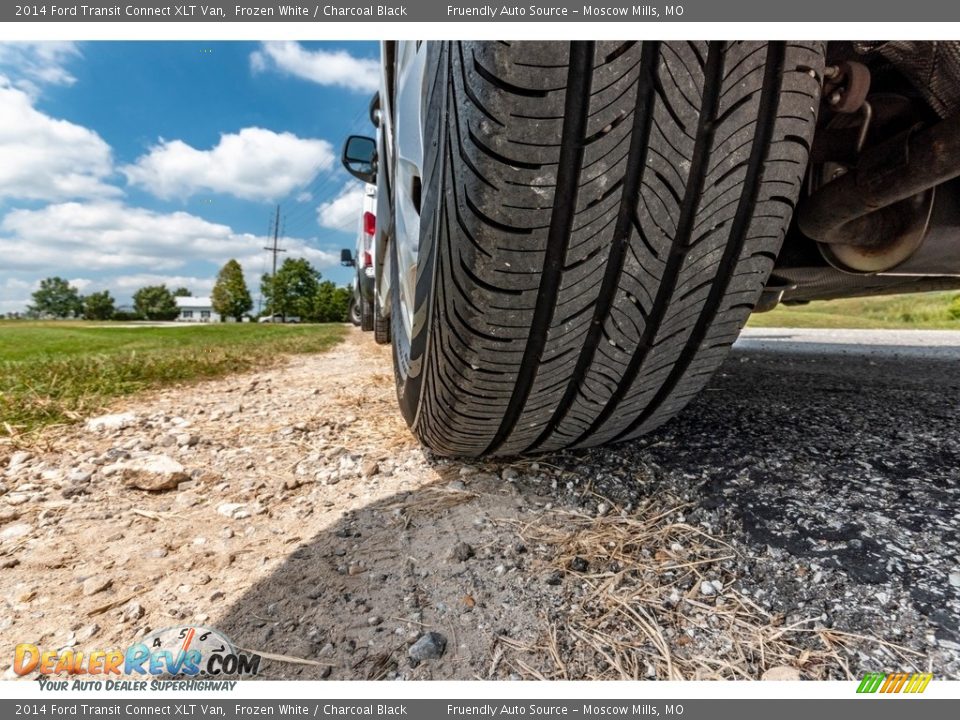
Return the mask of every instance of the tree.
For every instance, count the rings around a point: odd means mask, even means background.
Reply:
[[[108,320],[112,318],[115,311],[115,302],[109,291],[104,291],[93,293],[83,298],[83,317],[88,320]]]
[[[77,289],[70,285],[68,281],[60,277],[50,277],[41,281],[39,289],[32,294],[33,304],[27,309],[32,315],[41,316],[51,316],[59,318],[78,317],[83,313],[83,306],[81,298]]]
[[[140,287],[133,297],[135,311],[149,320],[171,320],[177,317],[179,310],[173,295],[165,285]]]
[[[174,297],[192,297],[192,294],[190,290],[184,287],[178,287],[172,293]]]
[[[347,286],[342,286],[335,289],[331,311],[330,322],[335,322],[340,323],[349,321],[349,314],[350,304],[353,293],[351,288]]]
[[[253,302],[245,281],[241,265],[234,259],[230,259],[220,270],[211,297],[213,309],[224,318],[233,316],[239,323],[245,314],[253,308]]]
[[[324,281],[319,284],[314,300],[310,320],[317,322],[346,322],[352,291],[345,287],[338,287],[331,281]]]
[[[261,291],[266,301],[266,315],[281,315],[285,321],[288,316],[296,316],[306,319],[313,317],[313,306],[319,285],[321,274],[305,259],[286,258],[274,277],[269,274],[264,274],[261,285]]]

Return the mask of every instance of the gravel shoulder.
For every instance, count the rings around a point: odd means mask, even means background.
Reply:
[[[282,367],[126,399],[105,419],[49,430],[31,448],[0,447],[0,573],[3,577],[0,646],[30,641],[44,647],[88,649],[125,645],[157,628],[193,623],[219,628],[242,647],[304,659],[310,664],[265,660],[262,677],[315,679],[632,678],[849,678],[868,671],[921,670],[960,679],[960,390],[958,333],[927,354],[891,335],[840,340],[764,328],[748,332],[706,391],[681,417],[639,442],[506,463],[467,463],[426,456],[409,435],[396,408],[389,353],[356,330],[327,354],[291,357]]]

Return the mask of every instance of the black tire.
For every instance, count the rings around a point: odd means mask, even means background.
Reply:
[[[362,331],[372,331],[374,328],[374,314],[373,303],[362,298],[360,299],[361,311],[361,319],[360,326]]]
[[[348,308],[348,320],[354,325],[359,327],[361,324],[361,316],[360,303],[356,296],[352,296]]]
[[[461,42],[428,46],[424,178],[414,327],[408,338],[399,319],[393,325],[398,394],[404,415],[420,441],[439,454],[468,456],[524,454],[631,439],[655,428],[683,409],[719,366],[758,299],[780,247],[800,189],[815,123],[824,47],[816,43],[765,43]]]
[[[373,323],[374,339],[377,344],[386,345],[391,343],[391,323],[389,317],[384,317],[379,307],[379,303],[374,302],[374,319]]]

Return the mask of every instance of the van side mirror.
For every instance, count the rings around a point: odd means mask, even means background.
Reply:
[[[372,184],[376,183],[376,142],[373,138],[357,135],[353,135],[348,137],[344,145],[342,155],[342,162],[345,168],[350,174],[364,182]]]
[[[354,267],[356,264],[355,260],[350,249],[341,249],[341,265],[345,267]]]

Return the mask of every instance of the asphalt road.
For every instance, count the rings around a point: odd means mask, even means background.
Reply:
[[[820,617],[829,626],[872,632],[920,651],[933,671],[960,678],[960,332],[843,330],[747,329],[706,391],[682,415],[653,435],[617,449],[654,469],[655,482],[689,486],[696,508],[691,515],[703,517],[744,550],[742,582],[746,589],[790,618]],[[864,664],[891,667],[896,659],[879,656]]]

